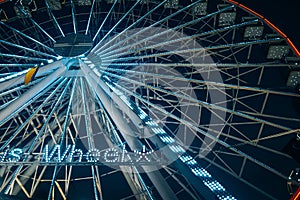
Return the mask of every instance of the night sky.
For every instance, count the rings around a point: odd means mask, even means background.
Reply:
[[[245,5],[264,16],[286,34],[300,50],[300,0],[235,0]]]

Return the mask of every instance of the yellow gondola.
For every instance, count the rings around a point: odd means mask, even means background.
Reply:
[[[24,78],[24,84],[26,85],[30,83],[34,78],[38,70],[38,66],[36,64],[36,66],[30,69],[26,74]]]

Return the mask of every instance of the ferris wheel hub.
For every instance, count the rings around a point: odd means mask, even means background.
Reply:
[[[59,55],[63,57],[75,57],[80,56],[87,53],[91,48],[93,44],[91,39],[90,36],[83,34],[79,33],[75,34],[71,33],[73,34],[69,34],[64,37],[60,38],[54,45],[54,51]]]

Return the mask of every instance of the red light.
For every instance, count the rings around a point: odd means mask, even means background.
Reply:
[[[299,200],[300,198],[300,186],[291,198],[290,200]]]

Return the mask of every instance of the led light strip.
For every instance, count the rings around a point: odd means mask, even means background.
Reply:
[[[195,159],[187,153],[185,151],[181,146],[177,144],[175,140],[160,127],[159,127],[157,123],[151,119],[147,113],[146,113],[139,107],[135,104],[119,90],[114,86],[119,84],[112,82],[105,74],[102,79],[114,93],[145,123],[145,125],[149,128],[158,136],[160,140],[170,148],[174,153],[179,154],[178,158],[192,171],[194,175],[200,178],[205,186],[206,186],[216,195],[218,199],[223,200],[236,200],[236,198],[231,195],[220,183],[211,176],[212,175],[199,165]],[[100,74],[96,68],[93,68],[93,70],[96,74]]]

